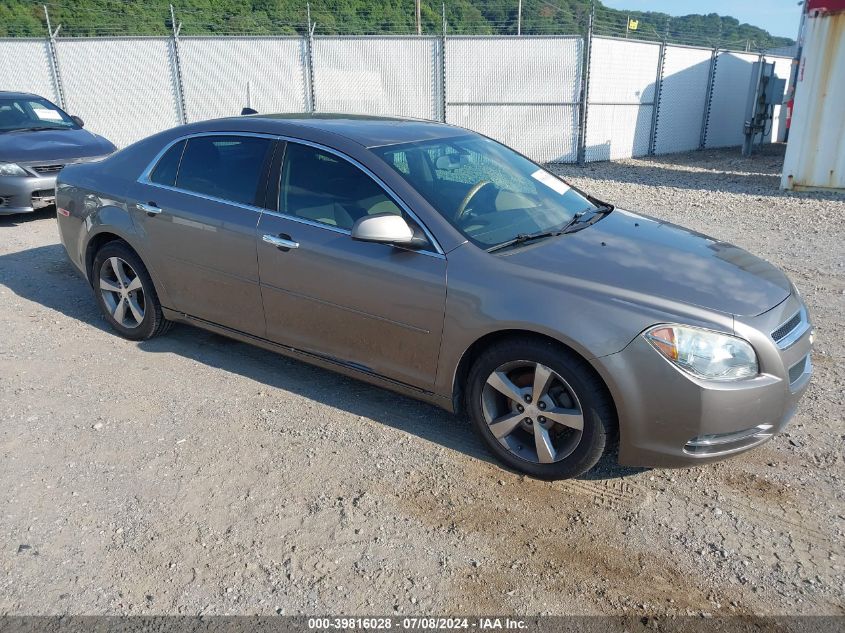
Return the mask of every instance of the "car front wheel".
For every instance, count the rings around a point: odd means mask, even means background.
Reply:
[[[92,268],[92,283],[100,309],[112,328],[124,337],[133,340],[145,340],[162,333],[168,329],[170,322],[165,319],[151,278],[139,256],[125,243],[118,241],[106,243],[96,254]]]
[[[577,476],[591,469],[614,443],[617,431],[615,409],[604,385],[586,362],[567,349],[552,342],[530,339],[507,341],[494,345],[479,356],[469,374],[467,409],[469,416],[486,445],[499,459],[515,469],[541,479],[562,479]]]

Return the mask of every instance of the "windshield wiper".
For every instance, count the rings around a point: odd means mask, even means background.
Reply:
[[[550,237],[554,237],[571,233],[591,225],[615,209],[613,205],[596,201],[592,214],[588,216],[586,220],[582,219],[592,210],[589,209],[575,213],[571,219],[560,228],[550,231],[545,231],[528,234],[519,234],[511,239],[486,249],[490,253],[513,246],[523,244],[530,241]]]
[[[9,130],[6,132],[27,132],[40,131],[57,130],[61,130],[72,129],[67,126],[38,126],[34,127],[20,128]]]
[[[487,249],[487,252],[491,253],[511,246],[523,244],[534,240],[557,236],[561,234],[562,230],[556,230],[554,231],[545,231],[528,234],[519,234],[511,239],[491,247]]]
[[[586,210],[575,214],[570,222],[560,230],[564,233],[569,233],[577,231],[593,224],[606,215],[613,211],[615,207],[613,205],[596,201],[594,203],[596,207],[592,214],[588,216],[585,221],[583,218],[590,210]]]

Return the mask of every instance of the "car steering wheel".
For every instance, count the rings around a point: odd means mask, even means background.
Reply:
[[[468,207],[470,202],[481,189],[488,185],[493,185],[493,182],[489,180],[482,180],[475,184],[469,191],[463,199],[456,212],[454,217],[455,221],[459,221],[462,217]]]

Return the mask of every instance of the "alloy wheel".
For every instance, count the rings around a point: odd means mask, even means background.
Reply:
[[[502,365],[490,374],[482,390],[482,411],[489,429],[498,442],[516,456],[532,463],[549,464],[563,460],[572,453],[581,441],[584,423],[583,409],[573,389],[560,375],[545,365],[531,361],[513,361]]]
[[[118,257],[111,257],[102,263],[99,274],[99,287],[105,306],[116,322],[123,327],[129,329],[138,328],[144,319],[146,303],[141,279],[133,268],[124,260]]]

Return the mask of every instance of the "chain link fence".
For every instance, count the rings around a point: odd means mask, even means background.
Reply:
[[[510,145],[539,162],[564,162],[609,160],[740,144],[752,64],[764,55],[598,34],[613,31],[606,24],[590,22],[586,35],[460,36],[445,35],[353,36],[294,35],[290,36],[180,36],[176,27],[170,37],[58,37],[52,31],[46,39],[0,38],[0,89],[39,93],[85,120],[88,128],[123,146],[158,131],[187,122],[238,114],[246,105],[260,112],[337,112],[415,117],[443,121],[475,130]],[[789,78],[792,59],[769,56],[779,77]],[[784,125],[777,107],[770,139],[782,139]]]
[[[498,37],[466,36],[446,39],[445,92],[446,122],[475,130],[505,143],[538,161],[551,162],[573,162],[577,159],[578,101],[581,87],[582,39],[577,37]]]

